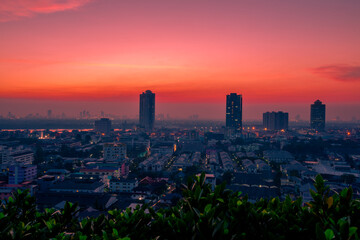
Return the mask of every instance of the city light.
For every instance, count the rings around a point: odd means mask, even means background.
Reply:
[[[267,0],[247,1],[229,0],[191,1],[147,0],[125,1],[77,0],[1,0],[0,11],[0,159],[1,239],[71,238],[78,239],[126,238],[137,239],[236,239],[289,238],[350,239],[359,237],[358,221],[360,190],[360,93],[360,0],[334,1],[327,0],[307,1]]]

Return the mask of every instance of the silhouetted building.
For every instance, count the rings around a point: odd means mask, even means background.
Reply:
[[[242,128],[242,95],[239,95],[235,93],[230,93],[230,94],[226,96],[226,127],[229,128],[237,130],[241,130]]]
[[[100,120],[96,120],[95,123],[95,131],[99,133],[105,134],[109,134],[111,131],[112,127],[111,120],[107,118],[101,118]]]
[[[149,90],[146,91],[141,94],[140,95],[140,108],[139,119],[140,127],[145,128],[145,129],[150,131],[154,128],[155,116],[155,94],[153,93]]]
[[[47,118],[50,119],[52,118],[52,111],[50,108],[47,112]]]
[[[269,130],[287,130],[288,128],[288,113],[279,111],[280,112],[269,112],[263,113],[263,127]]]
[[[311,128],[314,129],[318,131],[323,131],[325,128],[325,116],[326,108],[325,104],[321,104],[323,103],[319,100],[317,100],[313,103],[315,104],[311,104],[311,118],[310,120]]]

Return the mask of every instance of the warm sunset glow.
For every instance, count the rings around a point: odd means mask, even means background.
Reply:
[[[267,1],[240,1],[236,0],[222,1],[166,1],[69,0],[23,1],[3,0],[0,7],[0,105],[0,114],[4,115],[11,111],[22,114],[53,108],[54,112],[68,112],[74,114],[84,109],[95,111],[105,110],[114,114],[134,116],[138,113],[138,95],[148,88],[156,93],[157,113],[168,113],[180,116],[197,113],[203,118],[224,119],[225,95],[231,92],[244,94],[244,119],[260,119],[263,111],[282,110],[289,112],[292,120],[298,112],[303,119],[308,119],[310,103],[319,98],[329,106],[329,115],[332,119],[341,114],[345,119],[360,118],[360,46],[360,31],[354,31],[360,28],[360,0],[281,1],[276,3]]]

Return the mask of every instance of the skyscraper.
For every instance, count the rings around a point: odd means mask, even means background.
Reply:
[[[226,127],[229,128],[237,130],[241,130],[242,128],[242,95],[239,95],[235,93],[230,93],[230,94],[226,96]]]
[[[323,103],[319,100],[317,100],[313,103],[315,104],[311,104],[311,118],[310,120],[311,128],[316,130],[319,131],[324,131],[325,127],[325,116],[326,108],[325,104],[321,104]]]
[[[269,112],[263,113],[263,127],[268,129],[269,130],[287,130],[288,128],[288,113],[279,111],[280,112]]]
[[[155,93],[152,93],[149,89],[141,94],[140,95],[140,108],[139,119],[140,127],[144,128],[149,131],[153,130],[155,118]]]

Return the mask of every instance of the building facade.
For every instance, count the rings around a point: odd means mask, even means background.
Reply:
[[[110,180],[110,191],[113,192],[132,192],[133,189],[137,187],[138,187],[138,180],[136,179],[125,179],[123,178],[119,179],[115,178]]]
[[[126,158],[127,147],[126,144],[122,143],[105,143],[103,146],[104,156],[104,160],[107,162],[121,162],[125,160]]]
[[[226,127],[231,129],[235,129],[236,130],[241,131],[242,127],[242,95],[239,95],[235,93],[230,93],[230,94],[226,96]]]
[[[34,153],[32,150],[28,149],[19,150],[7,149],[3,149],[1,153],[1,164],[32,164],[34,160]]]
[[[96,120],[95,123],[95,132],[103,134],[107,134],[106,135],[110,133],[112,129],[112,124],[110,119],[106,118],[101,118],[100,120]]]
[[[320,100],[316,100],[313,105],[312,103],[311,105],[311,109],[310,124],[312,129],[314,129],[318,131],[324,131],[325,127],[325,123],[326,107]]]
[[[139,119],[139,123],[141,128],[145,128],[147,131],[151,131],[154,127],[155,117],[155,93],[152,93],[149,89],[141,94],[140,95],[140,100]]]
[[[267,151],[263,151],[263,157],[270,162],[281,163],[286,163],[290,162],[294,160],[294,158],[292,154],[286,151],[278,150],[265,150]]]
[[[269,112],[263,113],[263,127],[267,129],[268,130],[287,130],[288,128],[288,120],[289,118],[288,113],[279,111],[280,112]]]
[[[9,167],[9,176],[8,180],[9,184],[20,184],[27,181],[30,181],[36,178],[37,172],[37,166],[35,165],[26,165],[22,166],[18,165],[13,165]]]

